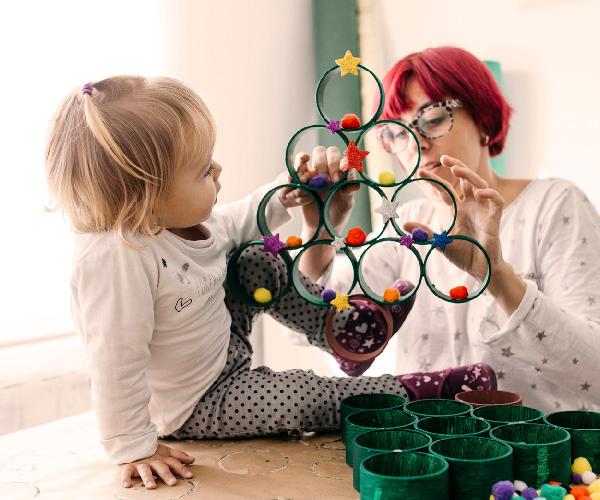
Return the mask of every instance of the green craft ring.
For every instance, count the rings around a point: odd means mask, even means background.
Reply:
[[[453,202],[454,212],[452,223],[446,231],[450,233],[455,225],[458,211],[456,201],[452,193],[446,185],[434,179],[422,178],[413,179],[405,180],[399,188],[393,194],[391,201],[396,201],[396,199],[403,188],[411,183],[415,182],[424,181],[434,183],[438,185],[447,192]],[[406,234],[399,226],[395,219],[392,219],[392,224],[397,233],[401,236],[405,236]],[[430,245],[433,241],[433,239],[429,239],[421,242],[415,241],[414,244],[419,245]]]
[[[386,238],[382,238],[372,242],[362,253],[357,266],[358,281],[359,285],[365,294],[373,301],[382,305],[387,305],[391,306],[400,304],[409,299],[416,293],[421,284],[423,277],[423,262],[417,250],[412,247],[408,248],[415,256],[418,260],[420,272],[419,279],[417,283],[412,290],[408,294],[401,296],[399,300],[392,302],[387,302],[380,296],[374,292],[367,284],[362,272],[362,265],[364,257],[372,247],[380,243],[388,241],[392,241],[400,244],[400,239],[392,237],[388,237]]]
[[[453,299],[448,295],[438,290],[433,283],[431,283],[426,271],[427,261],[435,248],[432,246],[426,255],[423,265],[423,273],[427,285],[434,295],[448,302],[455,303],[462,303],[470,301],[476,298],[483,293],[489,284],[491,277],[491,261],[489,256],[481,244],[474,239],[464,235],[452,235],[448,237],[453,240],[461,240],[470,242],[479,248],[483,254],[487,262],[488,270],[482,284],[475,292],[471,293],[464,299]]]
[[[328,124],[331,120],[325,113],[323,104],[325,89],[330,81],[336,76],[336,70],[340,71],[341,69],[337,64],[324,73],[318,83],[315,95],[315,99],[318,111],[323,120]],[[375,74],[368,68],[359,64],[358,68],[367,71],[374,79],[378,86],[380,99],[379,100],[378,108],[372,118],[365,124],[359,127],[351,129],[341,129],[345,132],[354,132],[361,131],[377,121],[383,111],[385,100],[385,93],[381,82]]]
[[[347,177],[347,172],[340,176],[340,178],[337,182],[324,187],[314,187],[302,182],[299,177],[294,167],[294,154],[295,148],[300,137],[304,132],[310,129],[324,129],[328,130],[325,125],[319,124],[304,127],[297,131],[288,142],[285,153],[285,163],[289,174],[295,183],[304,186],[307,190],[318,191],[331,189],[333,186],[337,186],[343,183]],[[338,135],[343,141],[345,148],[349,142],[348,138],[341,132],[337,132],[333,135]]]
[[[324,226],[327,231],[333,238],[342,236],[336,233],[336,232],[330,225],[328,215],[330,205],[333,200],[335,195],[340,188],[353,184],[363,184],[377,191],[380,196],[387,199],[386,195],[380,187],[369,180],[361,179],[347,180],[343,185],[339,184],[336,184],[326,198],[322,214],[321,213]],[[362,247],[376,241],[384,232],[390,222],[388,219],[383,225],[380,232],[374,237],[369,240],[367,240],[360,245],[356,246],[347,245],[347,248],[357,248]]]
[[[368,124],[364,126],[356,141],[357,145],[363,138],[370,128],[387,123],[395,124],[407,130],[411,134],[417,145],[417,159],[415,165],[409,175],[400,181],[392,184],[382,184],[376,181],[364,173],[358,172],[365,179],[380,187],[393,187],[408,184],[408,180],[417,180],[412,178],[417,171],[420,163],[421,155],[421,150],[420,143],[417,136],[412,129],[402,122],[395,120],[380,120]]]
[[[320,215],[322,212],[322,200],[315,194],[313,190],[307,188],[303,183],[298,185],[289,183],[276,186],[267,192],[261,200],[257,209],[257,223],[260,233],[267,236],[273,236],[267,224],[266,217],[266,208],[268,203],[271,198],[278,190],[289,187],[306,191],[311,197],[318,208]],[[319,224],[315,232],[308,241],[299,246],[291,248],[291,250],[299,249],[316,240],[323,226],[322,217],[320,217]]]
[[[250,306],[258,308],[266,308],[277,302],[289,291],[292,282],[291,275],[291,271],[293,264],[292,260],[287,251],[283,250],[278,253],[286,265],[288,277],[287,281],[280,293],[273,297],[271,301],[264,304],[256,302],[246,291],[240,284],[237,274],[236,264],[244,250],[253,246],[263,246],[265,241],[255,240],[241,245],[230,257],[227,267],[227,274],[226,279],[229,290],[241,301]]]
[[[293,282],[295,288],[302,298],[315,305],[323,307],[330,307],[331,304],[322,300],[321,298],[311,294],[304,286],[300,280],[299,267],[301,261],[301,257],[303,253],[313,246],[322,244],[327,245],[331,245],[331,240],[315,240],[306,244],[295,257],[291,266],[291,281],[289,278],[287,285]],[[353,280],[347,294],[354,288],[357,282],[357,275],[356,270],[357,264],[355,256],[347,246],[340,251],[344,252],[350,261],[353,269]]]

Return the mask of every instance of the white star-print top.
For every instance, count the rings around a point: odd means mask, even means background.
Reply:
[[[578,187],[563,179],[534,179],[504,210],[500,229],[503,257],[528,284],[521,303],[509,318],[487,291],[475,300],[461,304],[448,303],[434,296],[423,279],[412,310],[403,326],[366,375],[436,370],[478,362],[488,363],[496,370],[500,388],[520,392],[526,404],[548,412],[566,409],[600,409],[600,215]],[[398,278],[419,282],[418,261],[410,251],[394,242],[375,244],[365,255],[362,269],[369,288],[381,294]],[[464,285],[472,292],[480,285],[474,279],[447,261],[439,251],[427,263],[427,272],[435,286],[447,293],[453,286]],[[434,201],[420,199],[408,202],[399,208],[398,224],[408,221],[422,222],[438,233],[447,228],[438,218]],[[346,256],[340,253],[319,282],[338,291],[347,291],[351,283],[352,271]],[[382,237],[398,237],[390,223]],[[423,259],[429,247],[420,246],[419,251]]]

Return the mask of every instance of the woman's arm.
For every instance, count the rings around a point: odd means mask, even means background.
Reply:
[[[556,201],[551,203],[539,227],[537,257],[540,278],[538,286],[535,282],[527,280],[523,298],[500,330],[483,338],[486,344],[503,356],[521,360],[539,371],[540,375],[548,378],[593,403],[600,406],[600,366],[598,362],[600,354],[600,260],[596,254],[600,245],[600,216],[582,192],[574,185],[567,185]],[[510,293],[499,291],[508,297]]]

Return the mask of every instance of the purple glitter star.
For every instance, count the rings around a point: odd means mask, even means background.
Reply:
[[[444,251],[446,246],[446,245],[451,244],[453,240],[447,236],[447,231],[444,231],[440,234],[433,233],[433,238],[432,247],[435,248],[440,248],[440,250]]]
[[[341,126],[340,125],[340,121],[336,120],[331,120],[328,124],[326,128],[329,129],[332,134],[342,130]]]
[[[282,242],[279,237],[279,232],[273,236],[263,236],[264,246],[261,250],[265,252],[271,253],[273,257],[277,258],[279,251],[285,249],[286,245]]]
[[[328,176],[325,174],[317,174],[308,182],[309,186],[319,188],[323,188],[328,186],[329,185]]]
[[[400,244],[409,248],[413,245],[413,239],[411,235],[400,236]]]

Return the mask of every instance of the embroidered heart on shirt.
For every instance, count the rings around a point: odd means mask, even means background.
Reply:
[[[175,306],[175,310],[176,308],[177,312],[181,312],[181,310],[188,306],[192,303],[192,299],[188,299],[188,300],[184,302],[182,298],[179,298],[176,303]]]

